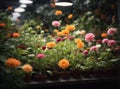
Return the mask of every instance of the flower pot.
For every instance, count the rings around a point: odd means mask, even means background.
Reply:
[[[93,75],[95,76],[93,77],[101,78],[99,77],[104,77],[104,69],[97,69],[99,70],[94,70]]]
[[[31,74],[25,74],[24,79],[25,82],[31,82],[32,79]]]
[[[71,76],[70,77],[70,72],[68,71],[65,71],[61,72],[61,79],[65,79],[66,80],[70,78]]]
[[[59,80],[60,78],[61,73],[59,72],[53,72],[52,75],[49,76],[49,80],[54,80],[52,81],[56,80]]]
[[[71,77],[75,78],[76,79],[80,79],[81,77],[81,71],[77,71],[73,70],[75,71],[71,71]]]
[[[91,77],[93,73],[93,71],[91,70],[84,70],[82,71],[81,72],[82,76],[85,78],[91,78]]]
[[[34,74],[33,79],[35,81],[46,81],[47,79],[47,75],[37,75],[39,74],[35,75]]]

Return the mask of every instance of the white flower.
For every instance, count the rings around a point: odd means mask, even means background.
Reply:
[[[76,35],[80,35],[80,31],[79,30],[74,33]]]
[[[87,32],[85,30],[81,30],[80,33],[80,35],[83,35]]]
[[[41,34],[44,34],[44,32],[45,31],[41,30]]]
[[[33,30],[33,29],[34,28],[30,27],[29,26],[28,31]]]
[[[99,49],[101,46],[102,45],[98,44],[95,46]]]

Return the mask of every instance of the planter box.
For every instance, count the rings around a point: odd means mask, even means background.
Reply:
[[[31,75],[26,75],[24,80],[26,81],[24,82],[29,82],[33,81],[38,82],[42,82],[45,81],[43,82],[50,81],[57,81],[66,80],[66,81],[70,79],[82,80],[87,78],[87,79],[102,78],[109,78],[119,76],[119,71],[117,70],[97,70],[91,71],[93,70],[89,70],[85,71],[66,71],[58,72],[54,72],[50,75],[35,75],[29,76]]]
[[[53,80],[48,80],[44,82],[39,82],[33,81],[29,83],[26,83],[26,84],[28,88],[29,89],[53,89],[51,88],[56,89],[119,89],[119,81],[118,77],[114,77],[98,78],[85,78],[77,79],[70,77],[72,78],[70,78],[66,80],[61,78],[59,80],[51,81]]]

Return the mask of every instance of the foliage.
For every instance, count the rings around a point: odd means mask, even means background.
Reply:
[[[13,53],[16,51],[14,51],[16,44],[14,44],[12,37],[13,39],[13,32],[15,32],[14,27],[12,24],[12,23],[7,13],[8,12],[2,12],[1,10],[0,15],[0,72],[1,70],[0,77],[1,77],[0,82],[0,89],[8,89],[10,88],[15,89],[19,89],[23,87],[24,86],[22,86],[24,82],[23,83],[23,79],[22,79],[24,74],[22,70],[18,68],[11,68],[6,66],[5,63],[8,58],[11,57],[15,57],[15,55],[13,56]]]

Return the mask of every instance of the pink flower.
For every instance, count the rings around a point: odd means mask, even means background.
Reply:
[[[52,24],[53,26],[58,27],[61,25],[59,21],[53,21]]]
[[[95,46],[92,46],[90,49],[90,51],[97,51],[99,49]]]
[[[38,53],[37,58],[44,58],[46,56],[43,54],[39,54]]]
[[[109,40],[106,38],[102,40],[102,43],[107,43]]]
[[[74,38],[74,37],[69,35],[66,37],[70,40],[73,40]]]
[[[107,32],[108,35],[113,35],[117,33],[117,29],[115,28],[109,28]]]
[[[107,43],[108,46],[112,46],[116,45],[116,41],[114,40],[109,40]]]
[[[84,50],[83,53],[84,56],[88,55],[88,50]]]
[[[120,52],[120,46],[116,47],[114,50],[114,54],[117,56],[119,56]]]
[[[67,38],[62,38],[62,41],[65,41],[66,39]]]
[[[85,40],[88,42],[94,41],[94,39],[95,35],[93,33],[89,33],[85,35]]]

